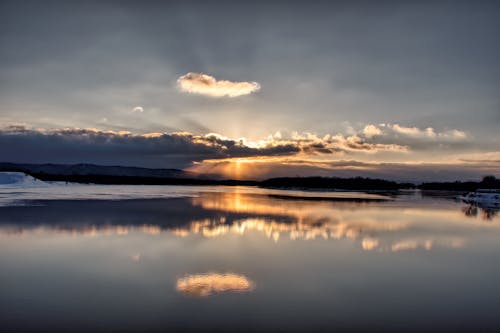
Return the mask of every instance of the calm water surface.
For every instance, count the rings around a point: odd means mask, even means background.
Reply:
[[[422,331],[426,330],[499,331],[500,325],[500,213],[467,206],[450,199],[423,197],[419,194],[384,196],[353,193],[310,193],[260,190],[256,188],[103,186],[69,187],[58,186],[38,189],[0,189],[0,331],[5,332],[41,331],[231,331],[330,331],[337,329],[348,331]]]

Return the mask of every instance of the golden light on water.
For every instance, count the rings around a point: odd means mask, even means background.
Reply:
[[[254,287],[254,283],[245,276],[240,274],[228,273],[223,274],[217,273],[205,273],[203,274],[197,274],[187,275],[177,280],[176,286],[176,290],[181,293],[188,295],[200,297],[205,297],[217,294],[232,292],[241,293],[250,292]]]
[[[429,251],[438,248],[462,248],[468,243],[463,231],[458,230],[444,234],[440,231],[443,225],[456,227],[463,224],[463,214],[477,216],[468,210],[441,210],[418,207],[401,207],[390,204],[382,206],[378,203],[335,202],[322,200],[278,199],[266,195],[251,193],[242,193],[238,189],[230,193],[208,193],[188,199],[194,208],[218,213],[176,225],[165,224],[117,225],[106,224],[100,225],[65,225],[49,226],[43,225],[22,228],[7,226],[0,226],[0,237],[16,235],[20,237],[48,234],[55,232],[73,237],[83,236],[91,238],[106,237],[136,237],[142,233],[155,237],[173,235],[180,237],[197,237],[210,238],[261,235],[274,242],[309,240],[349,240],[357,244],[359,248],[366,251],[389,252],[397,252],[419,250]],[[493,222],[483,226],[489,228],[497,228],[500,224]],[[132,261],[139,261],[141,256],[131,256]],[[410,233],[416,228],[421,231],[417,234]]]

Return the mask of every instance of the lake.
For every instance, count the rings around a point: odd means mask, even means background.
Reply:
[[[385,331],[498,331],[500,326],[500,215],[497,211],[470,206],[448,198],[423,196],[420,192],[408,192],[395,195],[368,194],[352,192],[313,192],[268,190],[249,187],[216,187],[56,185],[38,188],[0,188],[0,323],[2,332],[47,331],[137,332],[178,331]]]

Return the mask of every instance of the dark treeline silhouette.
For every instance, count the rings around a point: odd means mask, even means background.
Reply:
[[[451,182],[429,182],[421,184],[418,188],[422,190],[432,190],[463,191],[468,192],[475,191],[478,189],[500,189],[500,179],[497,179],[493,176],[486,176],[479,182],[475,182],[471,181],[463,182],[459,181]]]
[[[29,174],[34,177],[43,181],[53,181],[83,183],[92,184],[125,185],[214,185],[237,186],[257,186],[265,188],[292,189],[333,189],[356,190],[396,190],[406,188],[413,188],[414,184],[400,183],[379,179],[364,178],[360,177],[350,178],[311,177],[279,178],[268,179],[263,181],[243,180],[234,180],[232,179],[220,180],[193,178],[173,178],[151,177],[123,176],[95,175],[55,175],[51,174],[30,172]]]
[[[196,178],[182,178],[160,177],[121,176],[99,175],[56,175],[41,173],[28,173],[32,176],[43,181],[56,181],[80,183],[91,184],[122,185],[207,185],[246,186],[255,186],[259,184],[259,182],[250,180],[234,180],[230,179],[224,180],[220,180]]]
[[[298,188],[321,189],[336,189],[359,190],[395,190],[416,187],[412,184],[408,183],[399,183],[392,181],[377,179],[358,177],[348,178],[326,177],[285,177],[281,178],[274,178],[265,180],[259,183],[260,187],[273,188]]]
[[[32,164],[0,163],[0,171],[6,171],[23,172],[43,181],[75,182],[76,183],[144,185],[219,185],[236,186],[241,185],[274,188],[333,189],[358,190],[397,190],[403,188],[413,188],[414,184],[400,183],[379,179],[363,178],[359,177],[351,178],[323,177],[300,177],[274,178],[262,181],[246,180],[218,179],[213,175],[202,175],[175,169],[154,169],[116,166],[102,166],[90,164],[63,165],[57,164]]]
[[[157,169],[123,166],[104,166],[85,163],[73,164],[38,164],[16,163],[10,163],[4,162],[0,164],[0,171],[11,171],[22,172],[30,174],[63,175],[90,175],[139,177],[164,178],[200,178],[200,176],[209,176],[202,178],[206,179],[210,178],[217,179],[211,175],[202,175],[177,169]]]
[[[401,183],[380,179],[357,177],[348,178],[328,177],[291,177],[273,178],[261,181],[224,179],[211,178],[214,175],[201,175],[174,169],[157,169],[111,166],[103,166],[88,164],[65,165],[51,164],[28,164],[0,163],[0,171],[23,172],[43,181],[53,181],[83,183],[125,185],[200,185],[257,186],[265,188],[292,189],[355,190],[373,190],[392,191],[402,189],[418,188],[422,190],[443,191],[474,191],[481,188],[489,189],[494,188],[500,188],[500,180],[492,176],[486,176],[479,182],[468,181],[464,182],[459,181],[451,182],[426,182],[417,186],[411,183]]]

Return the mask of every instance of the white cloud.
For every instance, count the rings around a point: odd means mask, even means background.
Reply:
[[[465,132],[458,130],[454,129],[449,131],[448,131],[444,133],[443,134],[450,137],[457,139],[465,139],[467,138],[467,134]]]
[[[382,131],[377,126],[373,125],[370,124],[370,125],[365,126],[363,130],[363,134],[368,138],[370,138],[376,135],[381,135],[382,133]]]
[[[137,106],[133,108],[132,112],[136,113],[137,112],[141,113],[144,112],[144,108],[141,106]]]
[[[435,128],[429,127],[422,129],[415,127],[408,127],[402,126],[398,124],[387,124],[386,127],[392,130],[394,133],[410,137],[417,138],[439,139],[456,140],[463,140],[468,138],[467,134],[461,130],[455,129],[448,130],[440,132],[436,132]]]
[[[427,128],[426,130],[422,130],[416,127],[408,127],[402,126],[398,124],[392,124],[394,125],[389,125],[390,128],[397,133],[409,136],[418,137],[427,136],[431,136],[433,132],[433,128]]]
[[[200,73],[194,73],[190,72],[180,77],[177,81],[178,86],[181,91],[191,93],[204,95],[214,97],[236,97],[244,95],[247,95],[260,90],[260,84],[256,82],[235,82],[224,80],[217,80],[213,77],[209,75]]]

